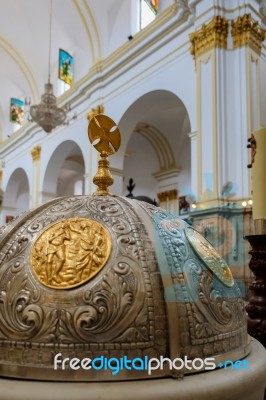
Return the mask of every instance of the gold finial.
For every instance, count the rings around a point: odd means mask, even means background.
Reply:
[[[88,129],[88,134],[90,141],[96,149],[100,154],[100,159],[98,163],[98,170],[96,174],[93,179],[93,183],[98,186],[98,190],[92,194],[95,195],[112,195],[108,188],[114,182],[109,169],[109,162],[107,158],[108,156],[113,154],[118,151],[121,143],[121,137],[120,132],[115,122],[110,118],[102,114],[100,114],[93,117],[90,121]]]
[[[86,115],[86,116],[89,122],[94,116],[95,116],[99,114],[103,114],[104,112],[104,107],[103,105],[100,105],[96,106],[97,107],[91,109]]]

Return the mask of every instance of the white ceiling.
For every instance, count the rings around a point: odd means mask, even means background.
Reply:
[[[26,96],[30,96],[33,104],[39,103],[40,97],[44,90],[44,85],[48,79],[49,31],[49,20],[50,0],[0,0],[0,131],[5,133],[11,129],[9,118],[10,97],[14,97],[23,100]],[[112,30],[112,22],[115,18],[114,11],[118,12],[119,8],[129,4],[131,0],[109,0],[52,0],[52,37],[51,60],[51,82],[55,86],[54,90],[57,95],[58,53],[60,47],[74,56],[74,78],[76,82],[87,73],[94,62],[107,55],[111,36],[107,34]],[[123,36],[123,42],[127,38]]]

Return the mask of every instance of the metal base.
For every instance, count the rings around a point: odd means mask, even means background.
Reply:
[[[152,380],[91,383],[65,382],[49,382],[27,381],[15,379],[0,379],[0,400],[73,400],[99,400],[130,400],[134,399],[143,400],[192,400],[190,399],[199,400],[263,400],[263,395],[266,382],[266,351],[260,343],[253,339],[251,345],[251,353],[245,358],[249,363],[250,370],[243,369],[241,370],[222,369],[186,376],[182,379],[154,379]]]

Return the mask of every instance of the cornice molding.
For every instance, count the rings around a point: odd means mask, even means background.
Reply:
[[[201,54],[214,47],[218,47],[226,49],[227,47],[228,25],[228,21],[223,17],[219,16],[215,16],[208,24],[203,24],[201,28],[195,32],[189,35],[189,38],[191,42],[190,52],[194,57],[198,57]]]
[[[198,134],[198,131],[192,131],[194,132],[189,132],[188,135],[188,137],[192,140],[196,139]]]
[[[109,166],[111,167],[109,167],[111,174],[115,174],[113,175],[124,177],[124,171],[122,169]]]
[[[266,37],[266,31],[260,27],[259,22],[254,20],[251,16],[251,14],[245,14],[240,16],[231,22],[231,32],[233,40],[233,45],[234,49],[244,46],[248,46],[252,49],[259,54],[261,53],[262,43]]]
[[[174,167],[166,170],[161,170],[152,174],[154,178],[158,180],[159,181],[165,180],[166,179],[177,178],[182,168]]]

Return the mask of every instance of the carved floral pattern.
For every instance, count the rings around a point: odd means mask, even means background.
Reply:
[[[11,341],[18,341],[25,347],[27,342],[31,344],[26,352],[14,353],[14,359],[27,363],[29,359],[34,363],[51,363],[51,355],[44,360],[39,345],[60,346],[69,346],[79,344],[80,348],[93,346],[91,351],[98,346],[104,347],[113,343],[122,348],[125,343],[136,348],[136,342],[141,343],[141,349],[153,348],[156,353],[166,354],[167,337],[165,324],[163,344],[156,344],[155,335],[156,324],[154,320],[154,298],[162,296],[160,286],[152,288],[149,276],[149,268],[155,269],[156,260],[147,262],[146,251],[142,246],[145,241],[148,250],[149,258],[152,251],[152,244],[145,230],[138,232],[133,226],[141,224],[136,212],[123,200],[112,197],[93,197],[82,196],[78,197],[57,199],[28,214],[27,218],[20,224],[17,230],[15,224],[12,233],[8,238],[3,231],[3,244],[0,250],[0,341],[6,346],[13,346]],[[77,288],[59,291],[42,285],[31,271],[29,261],[32,244],[43,231],[53,224],[67,219],[80,217],[91,219],[99,222],[108,228],[112,242],[111,254],[104,268],[90,281]],[[27,359],[23,356],[27,353]]]
[[[176,311],[179,316],[179,323],[181,327],[181,340],[183,347],[180,354],[194,356],[212,355],[232,350],[236,347],[247,344],[246,319],[244,305],[240,290],[236,283],[231,287],[224,286],[207,267],[200,258],[195,258],[194,253],[184,233],[184,227],[176,219],[175,215],[150,205],[143,206],[139,201],[139,205],[147,211],[153,220],[155,230],[158,234],[160,243],[165,253],[173,284],[173,292],[176,297]],[[208,343],[208,352],[206,353],[205,343]]]

